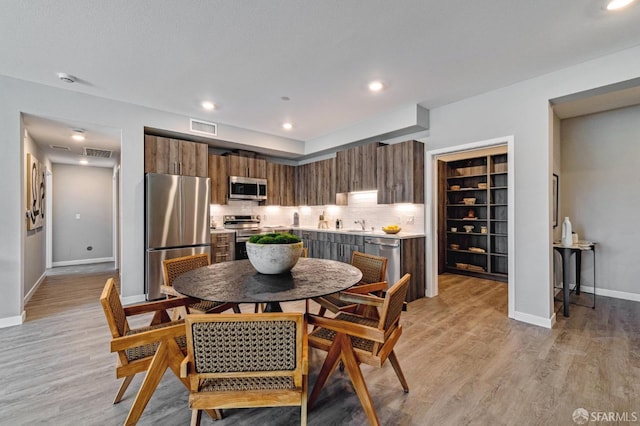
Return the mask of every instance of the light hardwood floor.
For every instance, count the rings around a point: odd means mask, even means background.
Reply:
[[[381,422],[386,425],[573,425],[571,414],[579,406],[591,411],[640,412],[640,303],[600,297],[596,310],[572,305],[570,319],[559,315],[557,324],[550,330],[524,324],[507,318],[506,284],[452,275],[440,277],[440,297],[412,301],[402,318],[404,333],[396,347],[397,354],[410,386],[410,393],[404,394],[390,364],[380,369],[361,366]],[[0,425],[118,425],[123,423],[142,378],[137,376],[120,404],[111,403],[119,384],[114,373],[115,355],[109,352],[109,333],[98,299],[108,274],[89,275],[48,277],[27,306],[27,321],[23,325],[0,330],[2,372],[0,376]],[[345,372],[335,371],[308,418],[310,425],[364,425],[367,420]],[[190,419],[186,388],[169,372],[165,376],[142,416],[140,425],[187,425]],[[294,407],[226,410],[226,417],[214,425],[293,425],[299,423],[299,410]],[[314,384],[325,353],[310,350],[310,388]],[[303,309],[302,303],[283,304],[285,310]],[[203,418],[203,424],[215,424],[210,418]],[[252,312],[253,306],[245,305],[243,311]]]

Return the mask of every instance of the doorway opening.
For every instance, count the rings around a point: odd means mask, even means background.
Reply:
[[[448,269],[471,275],[480,275],[483,271],[489,280],[501,277],[507,282],[508,300],[508,316],[513,318],[515,314],[514,204],[515,179],[513,135],[494,139],[427,151],[426,171],[427,207],[429,218],[426,225],[428,270],[427,277],[426,295],[432,297],[438,294],[439,272]],[[470,178],[446,179],[455,175],[448,174],[444,160],[452,161],[464,159],[483,158],[488,162],[482,172],[482,163],[456,163],[470,168],[461,173],[467,173]],[[502,163],[500,156],[505,155],[506,165],[495,167],[493,153]],[[446,220],[448,210],[454,220]],[[444,262],[448,249],[452,256]],[[503,173],[501,167],[508,167],[508,173]],[[496,190],[484,186],[491,186],[493,181]],[[492,279],[490,272],[498,272]],[[462,186],[474,184],[474,188]],[[460,255],[456,262],[455,255]]]

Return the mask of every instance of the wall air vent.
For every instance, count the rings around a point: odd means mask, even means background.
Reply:
[[[70,147],[66,146],[56,145],[51,144],[53,145],[49,145],[49,147],[55,150],[60,150],[69,151],[71,150]]]
[[[190,131],[205,134],[211,136],[217,136],[217,124],[194,119],[190,119]]]
[[[112,154],[112,151],[108,150],[84,147],[84,155],[88,157],[109,158],[111,158]]]

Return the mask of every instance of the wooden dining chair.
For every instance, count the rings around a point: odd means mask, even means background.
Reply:
[[[193,410],[191,425],[199,425],[202,408],[219,410],[233,408],[288,406],[301,406],[301,425],[306,425],[307,415],[308,347],[306,321],[303,313],[254,313],[246,314],[186,315],[187,339],[187,355],[181,366],[181,376],[188,379],[190,383],[189,407]]]
[[[108,278],[100,298],[100,302],[112,335],[110,344],[111,352],[117,352],[116,377],[123,380],[114,400],[114,404],[120,401],[136,373],[147,372],[125,422],[126,425],[136,424],[150,398],[167,368],[171,368],[179,379],[180,365],[186,351],[186,338],[184,320],[171,321],[167,310],[186,306],[195,300],[183,297],[139,304],[123,307],[113,278]],[[154,313],[150,325],[131,329],[127,318],[131,316]],[[188,381],[181,379],[187,388]],[[216,416],[216,413],[209,411],[209,415]]]
[[[361,270],[363,275],[361,281],[346,291],[350,293],[382,295],[383,291],[387,290],[388,283],[385,281],[388,258],[354,251],[352,254],[351,264]],[[327,310],[335,314],[342,312],[349,312],[354,313],[359,308],[358,304],[340,299],[339,294],[335,294],[314,298],[313,300],[320,305],[318,316],[324,316]],[[374,312],[370,310],[367,312]]]
[[[406,274],[388,290],[384,298],[344,292],[339,294],[342,300],[358,304],[365,304],[381,308],[380,319],[375,319],[352,313],[340,312],[334,319],[315,315],[308,315],[309,324],[316,326],[309,336],[309,346],[327,351],[327,356],[322,366],[308,403],[309,409],[314,405],[325,383],[340,361],[344,364],[369,421],[373,425],[379,425],[379,421],[363,376],[358,364],[362,363],[381,368],[388,358],[405,392],[410,391],[394,350],[394,347],[402,332],[400,318],[411,275]]]
[[[169,297],[183,297],[173,287],[174,280],[180,275],[186,272],[202,267],[210,265],[210,259],[208,254],[204,253],[163,260],[164,283],[161,287],[161,292]],[[219,302],[215,302],[203,300],[199,300],[191,304],[186,308],[177,309],[173,317],[175,319],[185,316],[187,312],[196,314],[211,313],[220,313],[232,308],[235,313],[240,313],[239,305],[235,303]]]

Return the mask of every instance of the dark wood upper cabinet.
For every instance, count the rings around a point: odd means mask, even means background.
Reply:
[[[267,196],[266,205],[296,206],[296,189],[295,185],[296,173],[296,167],[277,163],[266,162],[267,178]]]
[[[377,161],[377,148],[381,145],[378,143],[371,143],[336,152],[336,192],[341,193],[358,191],[377,190],[377,171],[376,167]]]
[[[228,178],[228,161],[226,157],[217,155],[209,155],[208,166],[209,171],[208,175],[211,181],[211,204],[227,204]]]
[[[227,155],[228,163],[228,170],[229,176],[237,176],[267,179],[267,171],[266,160],[255,158],[236,155]]]
[[[302,165],[296,167],[295,176],[296,200],[298,205],[325,205],[336,204],[336,159],[332,158]]]
[[[407,141],[401,143],[377,147],[377,176],[378,204],[409,203],[424,203],[424,144],[417,141]]]
[[[208,173],[208,148],[206,144],[150,135],[145,135],[145,173],[157,173],[172,174],[190,176],[207,177]]]

